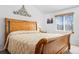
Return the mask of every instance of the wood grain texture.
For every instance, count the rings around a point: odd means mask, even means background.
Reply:
[[[6,21],[6,32],[9,32],[9,28],[10,30],[10,32],[16,31],[23,30],[29,30],[27,31],[37,30],[37,23],[32,21],[25,21],[13,19],[9,19],[7,17],[5,23]],[[10,23],[10,24],[9,25],[9,23]],[[9,27],[10,25],[10,28]]]
[[[36,22],[26,21],[20,21],[11,19],[10,22],[10,32],[21,30],[29,30],[27,31],[32,30],[30,31],[34,30],[37,30],[36,26]]]
[[[54,41],[47,43],[44,47],[43,53],[46,54],[62,54],[68,51],[70,46],[69,45],[70,41],[69,43],[69,35],[64,35],[66,36],[63,36],[55,38],[50,38],[53,39],[54,39]]]

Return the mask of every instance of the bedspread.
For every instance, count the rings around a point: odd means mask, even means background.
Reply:
[[[48,39],[49,38],[53,38],[65,35],[66,34],[56,34],[48,33],[50,34],[46,33],[32,32],[13,32],[9,34],[7,38],[7,40],[8,44],[7,42],[8,46],[6,47],[10,53],[15,54],[34,54],[35,53],[35,49],[39,41],[43,39],[44,38]],[[50,40],[47,40],[48,43]]]

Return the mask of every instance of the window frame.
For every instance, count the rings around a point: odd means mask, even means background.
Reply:
[[[59,30],[58,28],[57,30],[57,22],[56,25],[56,31],[60,31],[63,32],[63,31],[67,32],[65,31],[69,32],[67,31],[71,32],[69,31],[73,32],[73,25],[74,13],[66,13],[68,14],[64,14],[56,15],[55,18],[59,16],[62,16],[63,18],[63,29]],[[66,15],[71,15],[73,17],[72,20],[72,29],[70,30],[66,30],[65,24],[66,26],[65,22],[66,24],[65,19]],[[56,18],[56,20],[57,20],[57,19]]]

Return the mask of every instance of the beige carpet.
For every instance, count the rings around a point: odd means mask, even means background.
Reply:
[[[76,46],[72,45],[70,51],[71,54],[79,54],[79,46]]]

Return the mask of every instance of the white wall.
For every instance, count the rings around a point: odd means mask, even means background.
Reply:
[[[12,17],[13,18],[21,20],[23,19],[24,20],[31,20],[39,22],[38,23],[39,25],[40,23],[39,19],[40,20],[42,16],[42,14],[39,10],[34,7],[30,5],[25,6],[27,10],[31,15],[33,17],[27,17],[18,15],[14,15],[13,12],[14,11],[15,11],[21,8],[23,6],[19,5],[0,5],[0,48],[2,48],[4,43],[3,44],[4,40],[5,28],[5,18],[6,16],[10,18]]]
[[[79,7],[77,7],[75,8],[63,10],[58,11],[50,14],[48,14],[45,16],[44,17],[41,22],[42,22],[41,25],[42,23],[43,30],[47,30],[47,32],[53,32],[53,33],[57,32],[56,29],[55,14],[56,15],[66,13],[74,12],[73,27],[74,27],[73,31],[74,29],[74,34],[71,35],[71,42],[70,40],[71,44],[79,45]],[[46,24],[46,21],[48,17],[53,17],[54,23],[52,24]]]

